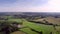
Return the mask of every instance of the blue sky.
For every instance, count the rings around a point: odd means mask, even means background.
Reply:
[[[39,6],[47,2],[47,0],[0,0],[0,4],[2,7],[5,6],[14,6],[18,5],[19,6],[24,6],[22,5],[27,6]]]
[[[60,5],[59,5],[60,2],[59,1],[60,1],[60,0],[0,0],[0,12],[29,12],[30,11],[30,12],[36,12],[37,11],[37,12],[44,12],[44,11],[47,11],[48,12],[48,11],[60,11],[60,7],[59,7]],[[59,3],[58,2],[59,2]],[[59,5],[59,6],[58,5]]]

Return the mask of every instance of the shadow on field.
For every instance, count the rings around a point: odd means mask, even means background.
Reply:
[[[9,34],[20,30],[19,29],[20,25],[18,28],[19,23],[13,22],[15,23],[9,24],[5,22],[3,23],[1,23],[0,28],[0,33],[3,34]]]

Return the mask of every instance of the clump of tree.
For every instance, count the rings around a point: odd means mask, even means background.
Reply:
[[[4,23],[0,23],[0,32],[4,32],[5,34],[9,34],[15,31],[17,31],[21,28],[21,24],[20,24],[16,22],[11,23],[3,22]]]

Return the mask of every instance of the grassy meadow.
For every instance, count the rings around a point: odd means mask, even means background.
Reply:
[[[39,18],[39,17],[36,17],[36,18],[35,17],[33,18],[33,17],[32,18],[29,16],[29,18],[26,18],[23,16],[23,18],[21,16],[19,16],[20,18],[17,17],[15,16],[13,17],[13,16],[2,16],[2,18],[5,18],[1,20],[1,17],[0,17],[0,31],[2,29],[1,23],[4,23],[7,22],[8,25],[13,23],[15,22],[18,23],[23,26],[21,28],[18,28],[20,30],[12,32],[10,34],[60,34],[60,21],[59,20],[60,20],[60,18],[54,18],[54,17],[52,18],[52,17],[47,17],[47,18]],[[48,25],[45,23],[45,20],[48,21],[48,24],[51,23],[52,25]],[[35,22],[30,22],[29,19],[33,21],[35,21]],[[0,34],[5,34],[3,32],[0,32]],[[35,23],[35,22],[39,22],[39,23]],[[44,23],[44,24],[41,24],[41,23]],[[5,19],[6,17],[7,19]],[[56,25],[55,27],[54,25]],[[16,17],[16,18],[15,17]],[[31,18],[31,19],[30,18]],[[34,18],[35,18],[35,19]],[[38,18],[38,19],[37,18]],[[4,26],[3,26],[4,27]],[[14,28],[15,29],[15,28]]]
[[[14,21],[18,23],[23,23],[21,24],[25,27],[23,28],[22,28],[19,30],[27,34],[38,34],[40,33],[37,33],[42,31],[43,34],[50,34],[52,32],[54,34],[60,34],[60,30],[60,26],[56,26],[56,31],[53,26],[54,25],[50,25],[38,24],[31,22],[26,21],[28,20],[22,19],[10,19],[6,21],[13,23],[11,22],[15,22]],[[32,29],[37,30],[35,31],[34,31],[30,30]],[[39,32],[35,32],[37,31],[38,31]],[[59,32],[57,32],[58,30]]]

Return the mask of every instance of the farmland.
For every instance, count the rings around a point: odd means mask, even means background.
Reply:
[[[9,27],[11,27],[10,25],[14,23],[17,23],[20,24],[21,26],[20,28],[18,28],[18,30],[14,30],[15,28],[12,27],[12,30],[10,29],[10,34],[60,34],[60,21],[59,21],[59,18],[54,18],[54,17],[53,18],[48,17],[48,18],[45,17],[45,18],[42,18],[39,16],[38,17],[35,17],[35,16],[25,16],[25,15],[22,16],[23,15],[19,16],[19,15],[11,16],[11,15],[10,16],[2,16],[3,18],[1,20],[1,17],[0,17],[0,30],[6,26],[1,26],[2,23],[4,23],[7,24]],[[1,34],[4,34],[3,31],[0,32]],[[46,20],[49,21],[47,23],[45,22]],[[11,31],[14,30],[13,32]],[[39,23],[37,23],[38,21]],[[32,21],[34,21],[32,22]],[[17,16],[18,16],[18,17]],[[25,17],[24,16],[25,16]],[[32,18],[31,17],[32,17]],[[4,19],[3,19],[4,18]],[[31,18],[31,19],[30,18]]]
[[[29,22],[23,19],[10,19],[6,21],[12,22],[11,23],[15,21],[15,22],[19,23],[23,23],[21,24],[26,28],[24,28],[19,29],[20,31],[28,34],[38,34],[40,33],[37,33],[42,31],[43,34],[50,34],[52,32],[54,34],[54,33],[59,34],[60,32],[59,30],[59,32],[55,31],[58,30],[59,29],[60,31],[60,27],[56,26],[57,27],[59,28],[56,28],[56,30],[53,29],[55,28],[51,25],[38,24],[31,22]],[[36,31],[33,31],[34,29]],[[31,30],[32,28],[33,30]],[[37,30],[38,32],[36,32]]]

